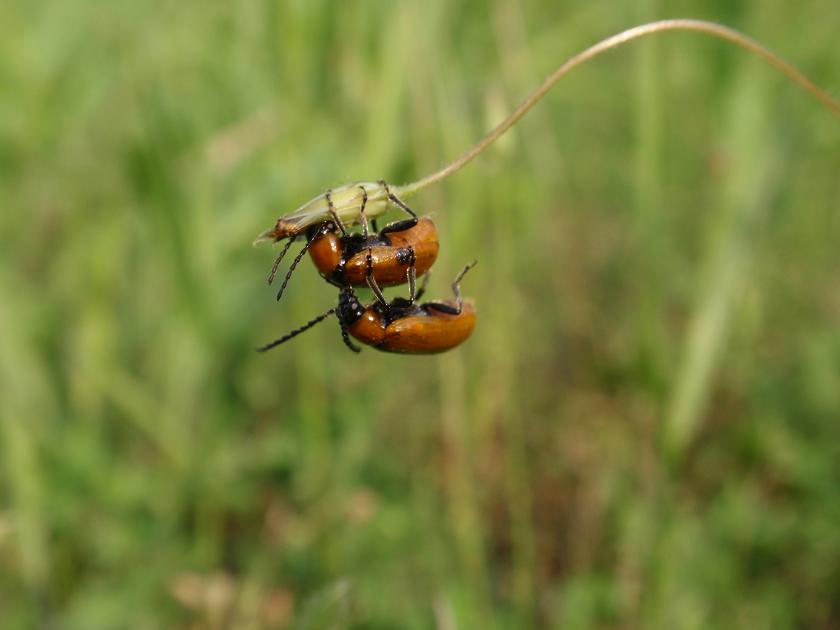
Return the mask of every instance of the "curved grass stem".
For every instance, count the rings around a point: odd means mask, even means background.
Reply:
[[[416,193],[430,185],[441,181],[464,167],[506,132],[540,101],[562,77],[575,68],[600,55],[631,41],[657,33],[672,31],[690,31],[702,33],[730,42],[741,48],[757,55],[815,97],[836,116],[840,119],[840,104],[794,67],[757,42],[736,30],[711,22],[689,19],[671,19],[649,23],[628,29],[601,41],[570,58],[560,66],[513,111],[481,140],[454,161],[435,172],[415,182],[392,188],[399,197],[406,197]]]

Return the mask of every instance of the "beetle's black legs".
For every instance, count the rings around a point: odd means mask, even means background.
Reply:
[[[471,263],[467,264],[461,272],[456,277],[452,285],[452,290],[457,303],[458,314],[460,314],[463,304],[463,299],[460,290],[460,283],[466,273],[476,265],[478,261],[476,260]]]
[[[430,272],[427,272],[424,276],[420,287],[415,296],[415,300],[420,300],[425,293],[430,277]]]
[[[414,303],[416,299],[416,274],[414,265],[412,264],[408,270],[409,295],[409,299],[410,305]]]
[[[369,228],[367,218],[365,214],[365,211],[368,200],[368,194],[366,190],[363,186],[358,186],[362,194],[362,199],[359,212],[360,222],[362,226],[364,239],[367,240],[369,235]]]
[[[408,262],[407,277],[409,287],[409,303],[414,303],[416,290],[416,257],[412,246],[400,251],[405,253]],[[374,277],[371,251],[370,247],[367,252],[366,260],[367,266],[366,281],[381,306],[387,309],[388,303]]]
[[[297,235],[290,238],[278,256],[275,260],[272,266],[270,274],[268,278],[268,284],[271,285],[274,279],[280,263],[283,259],[293,243],[296,241]]]
[[[445,313],[453,315],[459,315],[463,307],[463,299],[460,290],[460,282],[468,271],[476,265],[478,261],[475,261],[465,266],[463,270],[457,275],[452,285],[453,292],[457,306],[453,307],[448,304],[439,302],[433,302],[427,303],[424,307],[433,309]]]
[[[327,202],[329,211],[332,217],[343,236],[347,235],[346,229],[336,211],[332,199],[332,195],[329,189],[324,195]]]
[[[379,184],[384,188],[388,199],[390,201],[401,208],[409,214],[415,221],[415,224],[418,219],[418,215],[395,195],[391,191],[389,185],[383,180],[379,180]]]
[[[415,226],[420,220],[415,218],[413,219],[407,219],[386,225],[379,233],[379,237],[384,237],[388,234],[394,232],[399,232],[407,230]]]
[[[408,247],[409,262],[409,266],[407,271],[407,275],[409,287],[409,301],[412,305],[416,298],[416,258],[413,247]]]
[[[335,308],[332,308],[321,315],[311,320],[304,325],[294,330],[280,338],[256,349],[257,351],[264,352],[273,348],[287,341],[304,332],[325,319],[335,312]]]
[[[369,287],[371,289],[380,305],[384,307],[388,307],[388,303],[383,294],[374,277],[371,252],[370,247],[367,252],[366,260],[367,266],[366,280]]]
[[[384,305],[388,305],[373,275],[372,254],[372,250],[368,246],[366,257],[367,270],[366,277],[366,281],[369,287],[373,292],[379,302]],[[360,186],[362,193],[362,201],[360,207],[360,222],[362,226],[364,239],[367,241],[369,237],[369,230],[367,218],[364,213],[368,199],[368,194],[364,187]]]

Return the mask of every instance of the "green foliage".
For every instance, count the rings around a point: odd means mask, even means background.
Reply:
[[[274,251],[249,244],[279,216],[332,185],[383,177],[398,184],[419,178],[465,150],[562,60],[598,39],[645,20],[680,14],[721,20],[769,45],[837,94],[839,13],[834,2],[818,0],[778,9],[760,1],[648,3],[635,11],[608,3],[497,0],[493,2],[106,2],[13,0],[0,6],[0,619],[3,628],[330,627],[367,628],[836,627],[840,622],[840,248],[840,124],[807,95],[740,50],[694,34],[667,35],[617,51],[571,74],[513,131],[463,172],[411,200],[413,207],[436,214],[443,246],[430,294],[446,295],[451,278],[469,259],[481,262],[462,287],[480,309],[477,332],[462,348],[435,359],[346,352],[333,321],[264,356],[253,350],[330,307],[336,293],[305,263],[278,306],[265,282]]]

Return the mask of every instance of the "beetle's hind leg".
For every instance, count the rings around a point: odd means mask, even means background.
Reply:
[[[373,273],[373,269],[371,249],[368,248],[366,256],[367,271],[366,274],[366,281],[370,289],[371,289],[380,305],[384,308],[388,308],[388,303],[376,281]]]
[[[449,314],[458,315],[461,313],[463,306],[463,300],[460,289],[460,283],[467,272],[477,264],[477,261],[473,261],[464,267],[464,268],[456,277],[452,285],[452,289],[456,303],[455,307],[439,302],[431,302],[424,306]]]
[[[415,301],[420,300],[425,293],[426,292],[431,273],[427,271],[423,278],[421,285],[415,296]]]
[[[462,271],[458,274],[453,282],[452,287],[453,294],[456,300],[458,312],[460,314],[463,304],[463,300],[460,289],[460,283],[466,273],[476,265],[478,261],[474,259],[474,261],[466,265]]]
[[[409,303],[414,304],[416,297],[416,257],[413,246],[410,246],[406,248],[399,250],[397,254],[398,260],[401,264],[408,264],[407,273],[407,279],[409,286]]]
[[[363,236],[366,241],[369,235],[369,229],[368,222],[365,211],[368,200],[368,195],[367,191],[363,186],[359,186],[362,196],[359,213],[359,222],[362,224]]]
[[[409,289],[409,301],[412,305],[415,301],[416,297],[416,272],[413,260],[412,263],[407,272],[408,277]]]
[[[392,193],[388,184],[383,180],[379,180],[379,184],[383,187],[386,193],[387,199],[408,213],[416,222],[418,219],[418,215],[400,199],[396,195]]]
[[[366,282],[374,294],[377,300],[383,307],[387,307],[387,301],[376,281],[373,273],[372,250],[368,245],[366,255],[366,263],[367,267],[366,276]],[[362,201],[360,207],[360,212],[359,219],[362,226],[364,239],[367,243],[369,236],[368,220],[364,213],[368,199],[368,194],[364,186],[359,186],[362,193]]]
[[[397,232],[401,232],[409,229],[418,224],[419,220],[420,219],[415,218],[411,219],[407,219],[395,222],[385,226],[379,233],[379,236],[384,238],[390,233]]]

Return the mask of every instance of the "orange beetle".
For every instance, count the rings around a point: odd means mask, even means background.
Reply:
[[[421,276],[435,263],[439,250],[439,243],[435,223],[428,217],[402,221],[388,225],[377,234],[367,238],[360,234],[339,236],[334,229],[327,228],[318,232],[309,245],[309,255],[323,277],[338,287],[352,286],[357,287],[374,283],[382,287],[398,285],[411,280],[410,275]]]
[[[454,299],[416,304],[403,298],[396,298],[389,303],[378,300],[365,308],[358,300],[350,287],[343,287],[340,293],[338,306],[317,317],[298,329],[258,349],[260,351],[266,351],[287,341],[310,328],[332,314],[336,313],[344,342],[354,353],[361,350],[350,341],[350,336],[364,344],[386,352],[406,354],[431,354],[443,352],[459,345],[470,336],[474,328],[476,316],[474,305],[461,299],[460,280],[477,263],[473,262],[465,267],[452,284]],[[423,294],[422,288],[417,297]]]
[[[439,250],[439,244],[436,226],[430,217],[409,219],[390,224],[377,233],[369,236],[363,233],[341,234],[333,221],[328,221],[313,227],[307,233],[307,242],[291,264],[277,296],[279,301],[294,270],[307,251],[320,274],[329,282],[341,288],[367,286],[373,290],[379,300],[384,300],[380,288],[409,282],[409,301],[414,302],[415,278],[426,273],[436,260]],[[288,248],[288,244],[275,263],[268,282],[272,283],[278,264]]]

